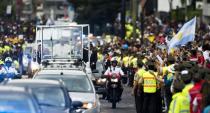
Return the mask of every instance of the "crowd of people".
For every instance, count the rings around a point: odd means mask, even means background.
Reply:
[[[183,25],[182,23],[172,22],[171,23],[158,21],[154,16],[151,16],[146,19],[145,25],[147,29],[145,29],[144,43],[138,38],[122,39],[116,36],[104,36],[107,43],[100,45],[100,42],[97,46],[98,50],[98,60],[103,61],[106,69],[110,66],[110,62],[112,58],[116,58],[118,62],[118,66],[122,67],[123,72],[128,76],[129,81],[128,85],[134,88],[132,93],[135,97],[136,109],[137,113],[162,113],[163,111],[166,113],[209,113],[210,103],[209,99],[210,95],[210,88],[209,90],[210,80],[210,30],[208,25],[202,23],[196,26],[196,31],[195,40],[179,47],[168,52],[167,43]],[[154,39],[149,39],[152,34]]]
[[[34,42],[35,38],[35,24],[33,24],[33,21],[13,21],[5,19],[0,19],[0,61],[2,66],[5,63],[5,59],[9,57],[10,58],[12,59],[12,63],[13,65],[20,74],[22,75],[23,67],[23,52],[26,46],[25,44]]]
[[[162,113],[164,107],[164,113],[209,113],[210,111],[210,27],[204,23],[197,24],[195,39],[194,41],[168,52],[167,47],[167,43],[179,30],[182,27],[183,23],[174,21],[169,22],[167,21],[161,21],[154,16],[145,17],[145,25],[144,38],[137,34],[137,38],[133,38],[130,32],[126,33],[126,39],[123,39],[117,36],[103,36],[102,38],[106,40],[106,43],[100,44],[102,43],[95,44],[95,48],[91,45],[94,55],[89,59],[92,61],[91,68],[96,68],[96,60],[104,63],[105,71],[111,64],[111,59],[115,58],[118,66],[122,68],[124,74],[128,76],[128,86],[132,87],[133,89],[131,93],[135,96],[136,109],[137,113]],[[35,35],[35,25],[31,22],[13,22],[5,20],[0,20],[0,54],[1,64],[3,64],[5,58],[10,57],[17,62],[17,65],[22,65],[22,51],[23,51],[25,42],[33,42]],[[127,29],[133,25],[127,22]],[[137,33],[140,34],[141,30],[140,28]],[[140,27],[139,22],[137,27]],[[139,39],[143,38],[143,40]]]

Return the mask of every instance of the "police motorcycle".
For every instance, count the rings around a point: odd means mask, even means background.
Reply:
[[[9,57],[8,56],[5,60],[5,64],[1,66],[1,79],[2,81],[0,82],[14,79],[20,79],[21,77],[21,76],[17,71],[12,65],[13,62],[11,58]]]
[[[116,104],[121,101],[121,97],[123,90],[122,84],[121,81],[122,76],[124,76],[124,74],[121,69],[122,68],[116,67],[117,63],[117,61],[115,60],[112,61],[112,66],[108,68],[104,74],[104,76],[102,77],[106,78],[107,82],[106,83],[106,89],[107,93],[106,98],[108,101],[108,102],[112,103],[112,108],[114,109],[116,108]]]

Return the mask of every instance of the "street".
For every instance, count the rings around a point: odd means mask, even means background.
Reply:
[[[111,103],[109,103],[105,100],[100,100],[101,102],[101,110],[102,112],[100,113],[136,113],[135,106],[134,97],[131,96],[131,88],[125,87],[124,88],[124,89],[122,97],[122,101],[119,101],[121,102],[117,104],[117,108],[116,109],[112,109],[111,107]]]

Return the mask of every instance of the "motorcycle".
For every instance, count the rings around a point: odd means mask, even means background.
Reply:
[[[4,82],[9,81],[13,79],[21,79],[21,75],[18,73],[19,74],[11,73],[3,73],[5,74],[1,74],[1,82],[2,82],[6,81]]]
[[[112,103],[112,108],[115,109],[116,107],[116,103],[120,101],[121,100],[120,96],[121,98],[121,93],[119,92],[122,92],[122,88],[121,83],[120,76],[116,74],[111,74],[113,75],[108,77],[107,90],[108,101]]]
[[[6,75],[5,73],[4,80],[7,80],[18,79],[22,79],[21,78],[20,74],[11,73],[7,73]]]

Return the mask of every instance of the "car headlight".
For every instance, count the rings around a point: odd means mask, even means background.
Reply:
[[[96,107],[96,103],[94,102],[85,102],[84,101],[83,106],[82,108],[86,109],[90,109]]]
[[[105,78],[101,79],[101,78],[97,80],[98,85],[99,84],[104,83],[108,80]]]
[[[111,82],[118,82],[118,79],[116,77],[115,79],[111,79]]]

